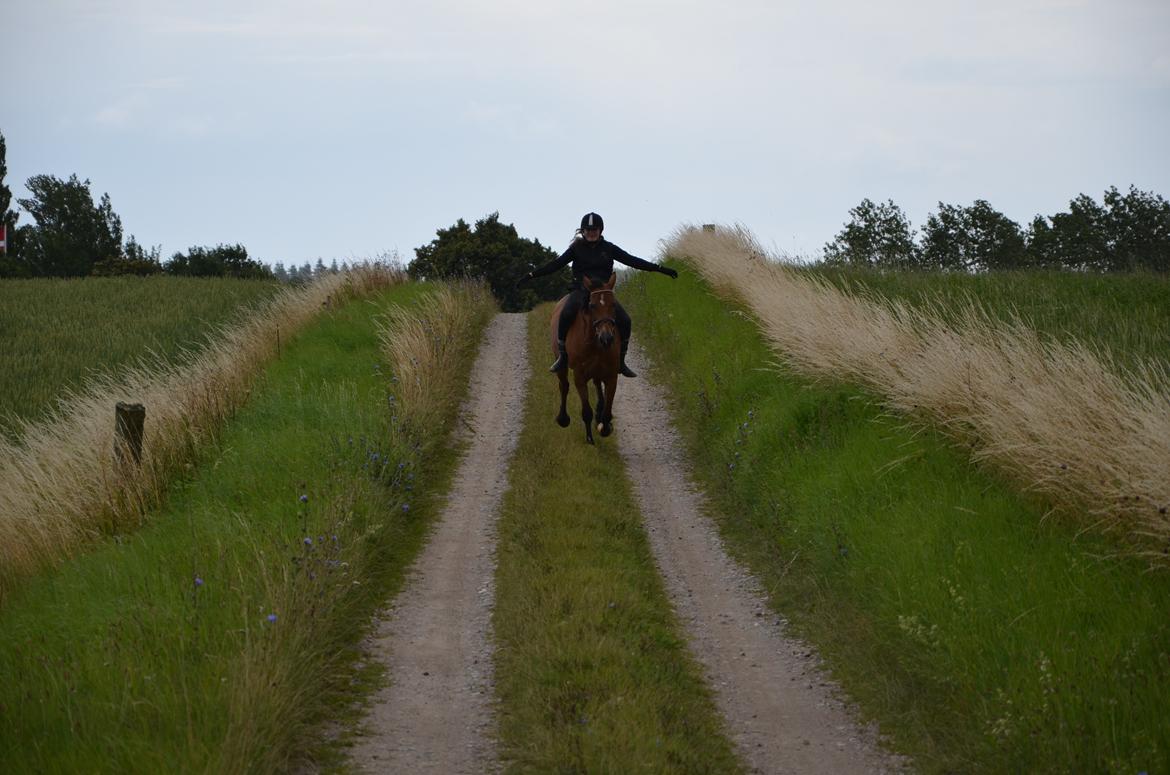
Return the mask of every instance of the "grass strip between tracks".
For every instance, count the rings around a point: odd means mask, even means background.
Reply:
[[[714,501],[727,546],[761,578],[775,608],[818,649],[845,688],[924,772],[1170,772],[1170,618],[1170,573],[1147,571],[1144,561],[1120,558],[1109,538],[1081,531],[1075,521],[1046,515],[1048,504],[976,465],[946,437],[913,428],[882,410],[875,397],[847,384],[813,380],[768,366],[775,360],[752,317],[716,298],[686,265],[677,265],[683,274],[672,284],[632,276],[618,289],[634,318],[636,333],[656,363],[652,374],[670,386],[673,412],[701,481]]]
[[[573,424],[565,430],[554,424],[557,397],[554,378],[546,372],[548,305],[530,313],[529,344],[534,375],[530,384],[525,423],[510,472],[511,487],[504,500],[499,530],[496,606],[493,620],[497,644],[496,681],[500,704],[501,755],[514,770],[550,772],[733,772],[739,768],[699,669],[687,651],[655,567],[645,532],[613,437],[586,445],[575,395],[571,396]],[[619,389],[616,421],[620,422],[621,396]]]
[[[442,445],[466,383],[467,365],[491,310],[481,293],[479,312],[444,341],[452,368],[428,393],[445,397],[442,417],[432,407],[419,423],[396,401],[377,327],[394,307],[434,296],[421,285],[403,285],[328,312],[288,344],[281,358],[265,368],[248,404],[190,468],[146,526],[130,536],[107,539],[79,558],[28,580],[0,613],[0,762],[0,771],[223,772],[283,771],[316,751],[320,721],[346,714],[355,689],[357,645],[372,613],[398,585],[438,507],[427,494],[445,491],[455,456]]]

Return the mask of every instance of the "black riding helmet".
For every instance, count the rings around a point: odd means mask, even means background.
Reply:
[[[604,223],[602,218],[598,213],[591,212],[582,217],[580,227],[582,231],[588,228],[597,228],[600,230],[604,230]]]

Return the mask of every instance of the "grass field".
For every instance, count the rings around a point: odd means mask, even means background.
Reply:
[[[41,419],[68,390],[77,391],[93,374],[107,374],[144,359],[160,358],[172,363],[190,349],[202,347],[206,336],[248,307],[272,297],[282,287],[275,282],[162,276],[151,277],[15,280],[0,281],[0,352],[4,364],[0,372],[0,434],[15,436],[15,418],[31,421]]]
[[[578,422],[563,430],[553,422],[557,398],[554,378],[546,372],[548,305],[530,313],[529,344],[533,371],[524,422],[500,519],[494,626],[502,756],[516,772],[734,772],[739,770],[710,695],[686,649],[660,581],[614,439],[600,439],[597,447],[584,444]]]
[[[430,496],[445,489],[453,457],[442,445],[466,377],[467,357],[490,310],[482,297],[454,305],[476,311],[450,343],[441,370],[449,383],[432,385],[434,394],[452,397],[442,418],[430,411],[424,436],[403,401],[391,401],[395,367],[384,352],[377,321],[394,305],[413,304],[427,289],[402,284],[370,300],[359,300],[328,313],[284,347],[283,356],[265,369],[250,400],[212,447],[206,448],[142,529],[129,536],[107,539],[61,567],[27,580],[0,611],[0,699],[0,771],[228,772],[283,771],[304,758],[320,759],[318,723],[348,714],[362,675],[354,666],[358,643],[373,611],[400,581],[435,511]]]
[[[175,476],[250,396],[256,375],[282,351],[282,341],[287,341],[327,309],[403,281],[402,273],[378,266],[362,266],[344,274],[327,275],[307,285],[281,290],[276,296],[217,332],[198,352],[178,363],[159,362],[130,367],[88,381],[60,412],[35,425],[25,425],[14,442],[0,437],[0,599],[23,576],[67,557],[100,535],[124,535],[141,526]],[[114,404],[120,402],[142,403],[146,410],[141,462],[125,465],[115,451]]]
[[[1148,361],[1170,367],[1170,276],[1147,273],[1106,275],[1065,272],[998,272],[977,274],[910,272],[886,272],[819,267],[805,273],[829,280],[837,287],[852,291],[864,290],[885,298],[905,301],[918,308],[928,308],[943,312],[959,308],[964,302],[975,300],[996,319],[1010,321],[1014,315],[1041,333],[1057,341],[1079,341],[1109,352],[1122,365],[1131,368]]]
[[[1092,348],[1067,335],[1059,342],[1021,324],[1005,324],[1000,310],[979,304],[953,304],[942,309],[916,307],[905,302],[843,292],[808,273],[769,259],[755,238],[744,228],[710,230],[680,229],[668,244],[732,303],[742,303],[756,319],[776,358],[805,375],[860,385],[873,392],[891,410],[923,427],[945,428],[957,444],[969,447],[972,459],[993,467],[1023,491],[1043,493],[1067,517],[1077,518],[1085,528],[1124,537],[1124,551],[1144,557],[1151,565],[1170,565],[1170,387],[1170,371],[1158,361],[1128,371],[1110,349]],[[1018,274],[1014,282],[1025,288],[1027,275]],[[1103,278],[1091,278],[1093,286],[1100,289]],[[1063,305],[1070,315],[1076,304]]]
[[[674,284],[633,276],[618,291],[634,316],[635,334],[657,362],[653,373],[673,390],[676,421],[687,440],[701,481],[716,501],[727,544],[761,577],[774,605],[826,658],[835,676],[922,770],[932,772],[1158,772],[1170,770],[1170,659],[1170,572],[1149,572],[1143,561],[1120,559],[1111,539],[1082,531],[1074,520],[1049,514],[1049,502],[1019,493],[1014,484],[970,463],[968,454],[947,438],[908,423],[878,407],[878,397],[839,381],[813,380],[771,366],[775,359],[753,317],[713,296],[689,266],[676,264],[683,274]]]

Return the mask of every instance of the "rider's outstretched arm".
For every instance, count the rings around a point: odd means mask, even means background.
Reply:
[[[571,262],[572,258],[571,249],[566,251],[557,258],[536,269],[532,270],[527,276],[531,278],[550,274],[567,265]]]
[[[627,266],[644,271],[660,272],[672,277],[677,277],[677,271],[629,254],[619,247],[611,244],[613,248],[613,254],[614,260]]]

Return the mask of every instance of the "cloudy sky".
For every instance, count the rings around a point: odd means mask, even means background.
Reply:
[[[861,198],[893,199],[919,227],[939,201],[965,205],[980,197],[1021,223],[1065,208],[1073,195],[1132,185],[1170,197],[1170,1],[1160,0],[787,1],[783,0],[529,0],[264,0],[0,0],[0,130],[7,138],[8,183],[18,198],[34,173],[89,178],[96,197],[107,191],[127,233],[168,255],[191,246],[238,242],[266,263],[361,258],[397,250],[406,261],[442,227],[497,211],[523,235],[562,249],[582,214],[593,209],[606,217],[606,236],[636,255],[655,258],[659,241],[682,223],[741,222],[779,252],[812,256],[833,237]]]

